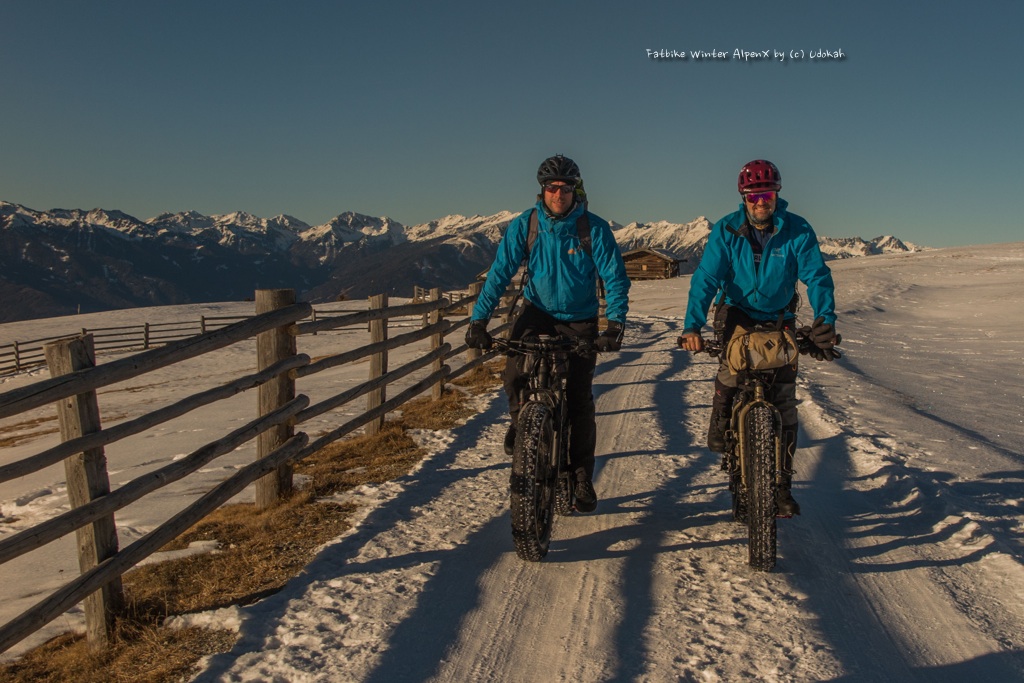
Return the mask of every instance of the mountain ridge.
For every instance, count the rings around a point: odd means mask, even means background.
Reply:
[[[381,293],[408,296],[414,285],[459,290],[489,266],[506,227],[520,212],[504,211],[489,216],[453,214],[409,227],[388,218],[345,212],[320,225],[311,225],[285,213],[266,219],[241,210],[209,216],[193,211],[160,214],[144,221],[118,210],[51,209],[43,212],[0,200],[0,295],[7,304],[0,311],[0,322],[127,307],[249,299],[257,288],[295,288],[302,299],[317,302]],[[680,260],[682,274],[694,271],[712,224],[702,215],[687,223],[668,222],[611,224],[621,250],[654,249]],[[827,260],[922,249],[891,235],[872,239],[818,237]]]

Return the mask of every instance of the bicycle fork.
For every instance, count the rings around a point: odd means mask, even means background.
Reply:
[[[530,400],[544,402],[549,408],[555,421],[553,426],[551,447],[548,457],[546,469],[538,468],[538,476],[542,476],[543,471],[562,477],[568,470],[568,437],[564,379],[551,371],[551,367],[545,358],[541,358],[529,390],[523,397],[523,402]],[[561,457],[564,451],[565,457]]]
[[[736,447],[741,487],[744,494],[749,490],[750,483],[748,479],[749,468],[747,460],[749,456],[747,451],[748,435],[748,425],[747,416],[754,407],[762,405],[768,408],[772,416],[774,443],[775,465],[775,481],[776,487],[781,486],[784,469],[783,464],[783,452],[781,415],[778,409],[764,397],[764,385],[756,384],[754,388],[754,395],[753,399],[742,404],[739,409],[736,418],[738,429]]]

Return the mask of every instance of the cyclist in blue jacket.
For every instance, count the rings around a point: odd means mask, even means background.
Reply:
[[[543,161],[536,176],[541,188],[536,205],[513,220],[504,235],[475,306],[466,336],[467,345],[474,348],[490,348],[492,340],[486,326],[499,300],[523,262],[527,263],[528,280],[523,292],[525,303],[510,332],[511,339],[540,334],[564,334],[592,339],[600,352],[620,350],[628,305],[629,281],[618,245],[607,222],[587,210],[579,168],[573,160],[558,154]],[[574,354],[570,359],[567,392],[570,439],[569,456],[576,469],[575,499],[577,511],[592,512],[598,500],[592,482],[595,464],[596,426],[592,389],[596,360]],[[507,361],[504,382],[512,421],[503,443],[506,454],[513,453],[519,409],[518,397],[525,378],[519,355]],[[607,329],[598,335],[597,277],[605,281]],[[536,226],[535,241],[530,243],[531,217]]]
[[[696,352],[704,349],[700,331],[707,320],[708,307],[716,300],[716,327],[724,328],[724,339],[727,343],[738,324],[748,328],[759,322],[777,321],[782,316],[785,326],[793,329],[796,319],[790,302],[796,302],[796,281],[804,282],[815,317],[810,336],[818,348],[811,354],[817,359],[830,361],[839,354],[832,350],[836,341],[834,287],[830,270],[823,260],[815,232],[804,218],[789,212],[787,202],[778,197],[782,179],[777,166],[768,160],[754,160],[741,169],[737,186],[742,198],[740,209],[720,219],[713,227],[698,268],[692,276],[681,342],[684,349]],[[778,500],[779,516],[799,515],[799,506],[792,496],[791,487],[797,433],[796,366],[785,366],[777,371],[769,399],[779,408],[782,418],[783,458]],[[725,433],[730,421],[732,401],[737,391],[737,379],[722,363],[716,379],[707,443],[710,450],[721,453],[725,450]]]

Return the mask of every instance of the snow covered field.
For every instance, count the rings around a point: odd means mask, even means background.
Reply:
[[[801,425],[795,492],[805,514],[779,523],[779,564],[773,574],[752,573],[746,565],[744,528],[731,522],[725,478],[704,445],[714,364],[672,348],[681,325],[689,278],[634,284],[626,348],[598,362],[598,513],[559,520],[550,554],[542,564],[523,564],[513,553],[507,506],[508,463],[499,445],[508,421],[498,394],[479,399],[479,414],[454,432],[418,435],[432,455],[405,479],[347,495],[365,506],[363,523],[327,547],[285,590],[249,607],[196,616],[190,620],[236,627],[241,637],[232,652],[211,658],[199,681],[735,681],[901,681],[1024,680],[1024,380],[1018,345],[1024,301],[1024,242],[833,261],[845,358],[831,365],[804,361],[800,379]],[[54,476],[0,487],[4,518],[32,519],[60,501],[59,469]],[[136,445],[142,461],[183,453],[201,444],[182,427]],[[9,593],[29,569],[0,568],[4,610],[24,596]],[[139,395],[183,395],[193,389],[166,379]],[[118,523],[143,532],[156,522],[130,510]],[[214,383],[227,364],[197,368],[195,382]],[[3,450],[3,462],[21,449],[36,452],[46,436]],[[35,592],[48,590],[38,559],[32,563]]]
[[[257,417],[257,393],[252,390],[217,402],[105,448],[112,489],[181,458]],[[132,418],[257,371],[254,339],[99,390],[97,398],[105,427]],[[255,439],[185,478],[153,493],[115,514],[121,548],[152,530],[256,457]],[[0,623],[5,623],[78,574],[78,565],[73,534],[0,566]],[[240,302],[122,310],[0,325],[0,340],[31,339],[76,333],[81,328],[120,326],[148,322],[197,321],[200,316],[253,316],[255,304]],[[62,463],[27,476],[0,484],[0,537],[13,534],[69,509]],[[60,443],[55,408],[47,406],[0,420],[0,464],[17,461]],[[316,403],[368,379],[368,358],[298,380],[296,389]],[[370,342],[366,324],[298,338],[298,350],[315,358],[362,346]],[[366,410],[365,397],[306,422],[303,428],[314,438]],[[84,616],[77,608],[7,652],[7,657],[70,628],[84,627]],[[0,377],[0,393],[50,377],[44,366],[26,372]],[[428,340],[404,346],[390,354],[391,369],[429,352]],[[353,301],[317,308],[333,314],[367,309],[366,301]],[[391,336],[419,327],[420,317],[391,321]],[[389,396],[430,373],[425,369],[393,384]],[[98,356],[101,364],[129,354],[111,353]],[[252,485],[234,500],[253,501]],[[407,303],[393,298],[392,305]]]

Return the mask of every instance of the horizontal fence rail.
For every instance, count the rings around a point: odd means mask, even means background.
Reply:
[[[9,374],[45,364],[43,347],[46,343],[79,335],[93,334],[96,350],[109,352],[145,349],[215,330],[247,319],[253,316],[202,316],[196,320],[187,320],[157,323],[145,322],[121,326],[79,328],[60,335],[0,344],[0,375]],[[312,321],[300,324],[300,334],[312,334],[382,318],[379,311],[361,311],[347,316],[323,307],[311,310]],[[388,317],[412,316],[436,310],[436,306],[415,297],[404,312],[399,306],[396,313],[388,312]],[[444,299],[443,316],[462,310],[476,299],[474,294],[450,303]]]
[[[294,306],[244,320],[216,331],[191,337],[172,344],[114,361],[98,367],[94,371],[78,372],[47,380],[0,395],[0,419],[74,395],[83,393],[132,378],[169,365],[200,356],[252,337],[257,334],[308,316],[310,304],[295,304]]]
[[[245,467],[170,520],[131,544],[106,561],[88,570],[33,607],[0,628],[0,652],[4,651],[62,614],[79,602],[157,551],[257,479],[271,471],[279,461],[286,460],[308,443],[308,436],[302,434],[294,437],[269,457]]]
[[[95,338],[95,349],[110,352],[146,349],[216,330],[252,317],[253,316],[202,316],[197,320],[186,320],[160,323],[146,322],[114,327],[77,328],[65,334],[29,340],[20,340],[0,345],[0,376],[22,371],[45,364],[43,349],[46,343],[75,336],[90,334]],[[319,315],[313,311],[314,320]]]
[[[253,388],[282,373],[309,364],[308,356],[301,354],[259,373],[244,377],[223,386],[190,396],[178,402],[129,421],[67,441],[33,456],[0,467],[0,483],[33,473],[82,451],[105,446],[163,423],[203,406],[235,395],[249,388]]]
[[[0,484],[32,474],[59,463],[100,462],[102,470],[93,470],[87,499],[72,500],[71,509],[0,540],[0,565],[70,534],[113,527],[114,513],[195,472],[220,457],[256,439],[256,459],[211,488],[177,514],[125,548],[110,547],[90,562],[80,558],[81,574],[0,628],[0,652],[7,649],[84,600],[88,637],[95,650],[106,647],[112,615],[122,609],[120,576],[250,485],[256,484],[256,507],[274,504],[290,492],[292,465],[360,428],[374,434],[386,415],[427,391],[439,398],[444,384],[498,355],[467,348],[461,338],[481,286],[475,284],[468,295],[452,303],[435,288],[421,297],[429,300],[388,307],[386,296],[372,297],[370,309],[353,312],[315,312],[309,303],[295,303],[291,290],[262,290],[257,293],[257,316],[204,317],[196,334],[97,366],[92,356],[97,348],[142,334],[147,345],[176,330],[196,330],[180,323],[143,324],[121,328],[96,328],[72,340],[65,337],[44,338],[40,353],[52,365],[60,348],[81,356],[47,379],[0,394],[0,420],[49,405],[75,401],[92,406],[93,419],[72,430],[61,420],[62,443],[0,467]],[[259,395],[257,414],[233,431],[203,445],[171,463],[110,490],[103,448],[130,436],[142,434],[173,419],[255,388]],[[100,424],[96,390],[255,338],[258,370],[109,427]],[[315,403],[297,391],[296,383],[322,372],[370,358],[368,379]],[[312,360],[296,347],[299,336],[356,326],[365,334],[369,326],[369,343]],[[297,427],[366,395],[366,410],[325,431],[313,441]],[[415,343],[428,347],[398,367],[388,368],[388,353]],[[512,297],[506,295],[495,315],[502,321],[491,329],[493,334],[508,334]],[[385,396],[388,387],[417,373],[426,373],[393,396]],[[9,360],[20,353],[20,341],[11,349],[0,348],[0,359]],[[389,337],[389,329],[415,328]],[[444,339],[458,333],[457,346]]]
[[[171,464],[122,485],[117,490],[0,541],[0,565],[22,554],[59,538],[86,524],[125,507],[149,493],[181,479],[220,456],[229,453],[271,427],[291,419],[309,404],[308,397],[301,395],[281,408],[238,429],[218,440],[208,444]]]

